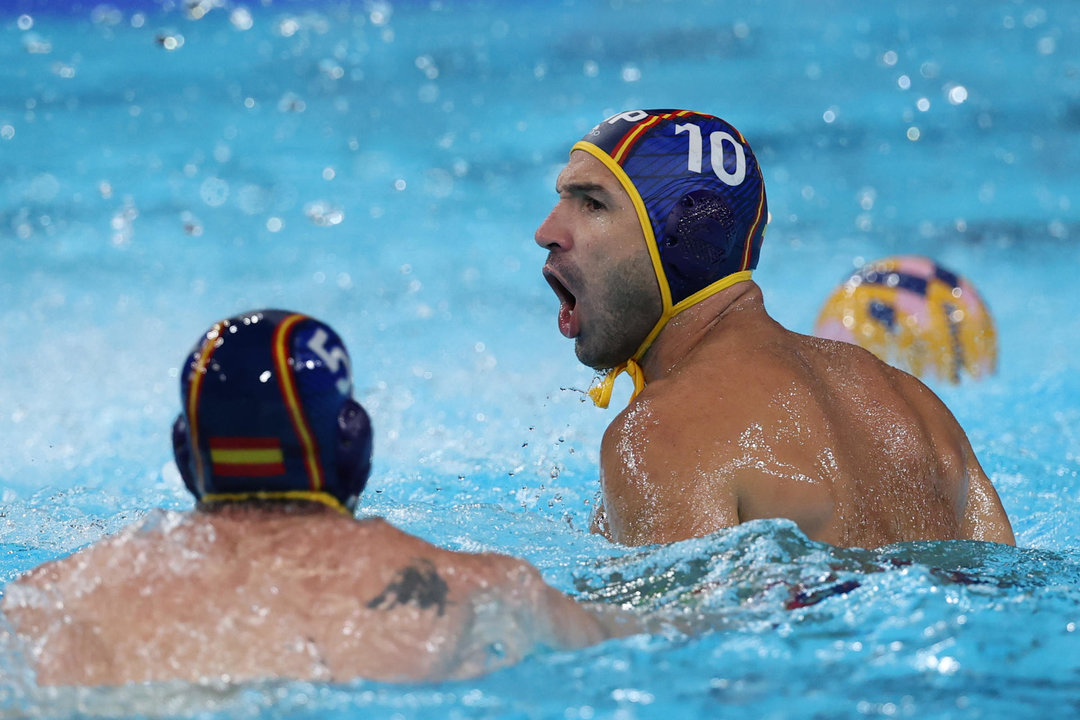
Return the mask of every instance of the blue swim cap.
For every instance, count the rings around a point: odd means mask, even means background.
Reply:
[[[571,149],[588,152],[606,165],[629,195],[637,211],[664,302],[661,317],[634,355],[611,375],[594,399],[605,408],[615,375],[625,369],[635,376],[636,392],[645,385],[637,363],[670,319],[686,308],[738,282],[749,280],[757,265],[768,215],[764,183],[754,153],[740,132],[719,117],[685,110],[634,110],[616,114],[597,125]]]
[[[210,328],[191,351],[181,371],[181,397],[184,409],[174,425],[173,441],[177,464],[189,490],[203,503],[257,499],[282,500],[294,499],[313,500],[351,511],[368,478],[371,452],[371,426],[365,410],[352,399],[351,362],[341,339],[331,327],[306,315],[278,310],[258,310],[224,320]]]
[[[610,167],[639,209],[639,218],[655,262],[659,282],[669,304],[675,307],[729,275],[756,268],[768,216],[764,185],[757,161],[745,138],[734,127],[718,117],[684,110],[635,110],[614,115],[593,128],[573,149],[588,151]]]

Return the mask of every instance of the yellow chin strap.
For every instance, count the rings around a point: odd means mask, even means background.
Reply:
[[[658,322],[634,355],[625,362],[612,369],[598,382],[589,389],[588,393],[595,405],[601,408],[608,407],[616,378],[624,372],[628,373],[634,381],[634,390],[630,399],[631,403],[646,386],[644,371],[638,362],[645,353],[668,322],[678,314],[698,302],[740,282],[751,280],[752,271],[748,270],[731,274],[717,281],[673,306],[668,303]],[[663,278],[662,270],[657,268],[657,278]]]
[[[632,401],[644,388],[646,383],[643,370],[636,360],[630,359],[609,371],[601,381],[593,385],[587,392],[597,407],[604,408],[608,407],[616,378],[623,372],[627,372],[634,381],[634,391],[631,398]]]
[[[274,501],[278,502],[299,501],[316,502],[327,506],[347,516],[352,514],[346,507],[333,496],[325,492],[313,491],[259,491],[257,492],[227,493],[209,493],[202,496],[198,501],[204,505],[253,501]]]

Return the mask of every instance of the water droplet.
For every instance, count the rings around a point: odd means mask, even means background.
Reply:
[[[253,18],[249,10],[243,7],[237,7],[230,14],[230,21],[233,26],[239,30],[244,31],[251,29],[254,23]]]
[[[344,219],[344,212],[339,208],[322,199],[308,203],[304,208],[304,212],[308,219],[316,225],[321,226],[333,226],[341,224]]]
[[[171,31],[161,31],[156,37],[156,43],[166,50],[171,51],[177,50],[183,46],[185,41],[183,35],[177,32]]]
[[[965,87],[961,85],[956,85],[949,88],[947,92],[947,97],[949,102],[954,105],[960,105],[968,99],[968,93]]]
[[[205,179],[200,187],[200,195],[203,202],[212,207],[219,207],[225,204],[229,195],[229,183],[221,178],[213,177]]]

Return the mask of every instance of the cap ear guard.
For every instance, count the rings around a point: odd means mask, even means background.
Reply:
[[[335,468],[338,481],[346,498],[344,504],[350,512],[355,506],[357,499],[365,487],[370,473],[373,442],[373,436],[370,418],[361,404],[351,398],[346,398],[337,418],[338,439]]]
[[[188,425],[182,413],[177,416],[172,429],[172,442],[175,462],[186,487],[197,499],[200,497],[191,465],[192,460],[189,440]]]
[[[664,231],[659,243],[662,262],[674,302],[678,303],[718,280],[739,271],[742,258],[737,246],[740,240],[736,216],[721,194],[713,190],[702,188],[687,193],[676,203],[666,219]]]

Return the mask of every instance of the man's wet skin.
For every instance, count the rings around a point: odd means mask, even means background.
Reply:
[[[1010,524],[962,429],[942,402],[918,379],[890,367],[855,346],[812,338],[788,331],[768,316],[760,289],[745,273],[723,278],[669,317],[661,294],[662,267],[655,264],[636,203],[608,163],[580,142],[557,179],[558,202],[536,232],[536,243],[549,252],[542,272],[559,300],[558,325],[583,363],[600,370],[636,359],[647,384],[607,428],[601,448],[600,477],[603,500],[594,527],[616,541],[629,544],[667,542],[701,535],[755,518],[784,517],[795,520],[811,538],[841,545],[875,546],[904,540],[969,538],[1013,543]],[[597,127],[601,134],[638,122],[646,113],[637,111],[614,117]],[[679,131],[680,125],[658,123],[647,132]],[[710,136],[737,143],[734,133],[716,131]],[[644,341],[656,324],[664,322],[651,344]],[[755,258],[748,246],[733,257]],[[717,194],[729,190],[714,181]],[[625,138],[644,137],[630,129]]]

